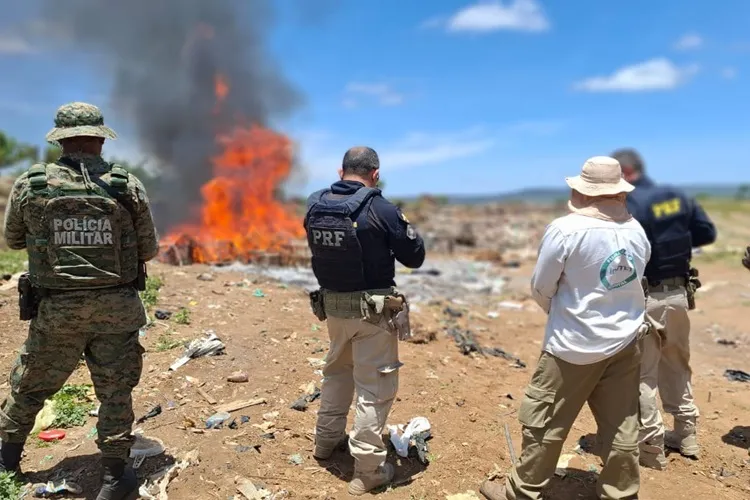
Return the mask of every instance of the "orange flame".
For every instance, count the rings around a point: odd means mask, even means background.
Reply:
[[[194,246],[191,250],[191,257],[194,262],[224,262],[230,260],[245,260],[256,251],[283,252],[291,241],[304,237],[305,233],[299,217],[288,207],[278,201],[275,196],[277,188],[290,174],[292,163],[292,145],[288,138],[271,130],[256,125],[240,127],[216,138],[222,152],[212,160],[214,177],[201,188],[202,200],[200,222],[175,227],[164,240],[165,246],[189,238]],[[219,104],[224,101],[230,90],[227,80],[221,75],[217,75],[215,82],[216,97]]]

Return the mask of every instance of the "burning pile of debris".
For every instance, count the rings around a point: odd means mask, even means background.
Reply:
[[[288,177],[293,163],[291,142],[288,138],[267,128],[253,125],[248,127],[240,126],[216,139],[221,154],[212,159],[213,176],[201,189],[202,200],[199,206],[200,221],[174,227],[162,241],[159,261],[175,265],[187,265],[195,263],[226,264],[233,262],[256,263],[270,265],[298,265],[309,259],[305,242],[302,219],[291,204],[287,205],[277,198],[277,189]],[[221,104],[230,90],[227,81],[219,76],[216,81],[217,102]]]
[[[557,205],[531,207],[525,204],[511,204],[493,203],[478,205],[431,205],[429,211],[422,211],[418,203],[415,208],[420,214],[416,216],[420,221],[419,230],[425,240],[429,251],[451,255],[455,253],[470,253],[483,260],[489,260],[503,263],[507,265],[535,259],[539,242],[546,226],[555,218],[565,213],[563,206]]]

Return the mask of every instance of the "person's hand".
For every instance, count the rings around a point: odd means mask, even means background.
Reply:
[[[750,246],[748,246],[742,259],[742,262],[743,266],[750,270]]]

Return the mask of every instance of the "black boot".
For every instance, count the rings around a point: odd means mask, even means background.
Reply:
[[[138,481],[134,470],[130,467],[126,467],[125,461],[121,459],[109,458],[102,458],[103,474],[103,485],[95,500],[135,500],[139,497],[138,492]]]
[[[20,469],[20,463],[24,447],[24,443],[0,443],[0,471],[5,472],[13,472],[19,475]]]

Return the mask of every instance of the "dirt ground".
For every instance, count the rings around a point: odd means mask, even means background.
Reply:
[[[346,481],[351,477],[352,461],[346,452],[338,452],[330,462],[318,463],[312,456],[312,436],[319,400],[313,401],[304,413],[289,408],[311,382],[319,388],[321,377],[314,360],[324,357],[327,346],[326,328],[311,315],[305,291],[260,278],[233,272],[214,272],[212,281],[196,279],[209,268],[198,266],[180,268],[154,264],[150,271],[164,280],[157,308],[176,312],[181,306],[190,309],[190,325],[180,325],[171,320],[156,322],[141,339],[147,350],[143,378],[135,394],[137,417],[160,403],[164,412],[138,426],[147,436],[160,438],[167,447],[166,457],[148,459],[140,471],[142,477],[196,449],[201,463],[187,467],[168,487],[170,499],[239,499],[234,479],[245,477],[275,493],[284,489],[291,498],[347,498]],[[483,479],[497,467],[506,472],[510,464],[503,425],[508,423],[517,452],[521,441],[516,412],[540,350],[545,317],[527,296],[530,266],[505,270],[511,282],[503,296],[486,297],[467,306],[450,305],[464,314],[453,321],[445,312],[446,301],[422,306],[413,315],[413,325],[423,334],[434,334],[435,339],[425,344],[401,343],[401,387],[388,422],[398,425],[420,415],[428,418],[432,426],[428,465],[423,467],[416,458],[399,459],[391,449],[390,457],[397,465],[397,479],[405,482],[382,494],[391,499],[437,499],[478,489]],[[642,470],[642,499],[750,499],[750,384],[729,381],[722,375],[727,367],[750,371],[750,335],[745,327],[750,298],[747,273],[738,263],[716,261],[700,265],[704,284],[698,299],[698,309],[692,313],[693,383],[701,413],[700,436],[704,456],[696,462],[671,453],[667,472]],[[99,486],[97,450],[91,432],[96,420],[92,416],[83,428],[70,429],[65,439],[45,448],[30,441],[22,466],[35,482],[64,477],[84,485],[86,499],[94,499]],[[580,438],[596,431],[592,416],[585,407],[567,441],[563,453],[576,455],[563,476],[552,479],[546,498],[560,500],[594,498],[595,471],[602,467],[597,457],[575,449]],[[17,320],[16,298],[11,290],[0,297],[0,371],[6,374],[25,335],[26,324]],[[166,338],[190,341],[208,330],[214,330],[226,345],[226,355],[194,359],[172,373],[167,369],[183,352],[181,346],[163,352]],[[502,358],[464,356],[445,332],[451,321],[472,330],[483,345],[511,351],[529,366],[523,369]],[[234,412],[233,417],[250,417],[234,429],[205,430],[203,422],[224,402],[265,397],[266,403]],[[227,376],[240,369],[250,374],[248,383],[227,383]],[[526,306],[519,310],[498,307],[500,300],[518,301]],[[82,364],[71,382],[88,382],[88,373]],[[203,392],[216,401],[212,405],[185,377],[197,378]]]

